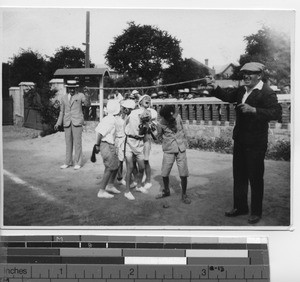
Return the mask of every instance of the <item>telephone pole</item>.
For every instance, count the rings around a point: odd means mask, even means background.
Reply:
[[[88,10],[86,13],[86,43],[84,43],[82,44],[86,46],[85,57],[85,68],[90,68],[90,42],[90,13]]]

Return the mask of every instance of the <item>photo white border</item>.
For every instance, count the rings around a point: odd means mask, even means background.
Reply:
[[[296,93],[299,93],[299,84],[295,79],[299,74],[299,55],[295,52],[293,67],[295,71],[293,76],[294,100],[292,108],[293,112],[292,117],[292,143],[293,153],[291,161],[291,179],[292,193],[291,209],[294,216],[291,232],[281,231],[259,230],[223,230],[184,230],[167,230],[160,228],[160,230],[133,230],[136,236],[158,235],[156,236],[209,236],[216,237],[223,236],[230,237],[234,236],[243,237],[269,237],[269,245],[271,276],[271,282],[280,282],[284,281],[295,282],[299,282],[298,262],[300,247],[299,239],[300,237],[300,206],[299,177],[297,176],[296,169],[299,165],[300,160],[299,147],[295,146],[299,143],[299,129],[297,132],[296,122],[299,118],[297,111],[299,104],[299,94],[297,98]],[[127,8],[138,7],[144,8],[148,7],[153,8],[157,7],[176,8],[225,9],[291,9],[296,11],[295,50],[299,50],[299,1],[295,0],[275,1],[259,1],[255,0],[251,1],[196,1],[161,1],[156,0],[150,1],[144,1],[141,7],[141,1],[123,1],[110,1],[106,3],[103,1],[84,1],[85,5],[90,8]],[[57,0],[49,1],[24,1],[2,0],[0,4],[0,8],[7,6],[46,7],[55,7],[64,5],[64,7],[81,7],[80,1],[72,1],[72,3],[65,3]],[[80,232],[80,235],[132,235],[132,230],[101,230],[100,232],[92,230],[81,230],[77,228]],[[57,229],[35,230],[36,229],[27,230],[25,235],[37,235],[37,230],[39,235],[55,235],[75,235],[74,230],[61,230]],[[0,235],[24,235],[24,230],[4,230],[0,229]],[[1,161],[0,169],[4,169]],[[1,204],[2,203],[3,195],[1,195]],[[0,120],[2,125],[2,114]],[[1,182],[3,185],[3,178]]]

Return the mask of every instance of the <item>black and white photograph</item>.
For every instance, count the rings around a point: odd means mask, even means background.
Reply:
[[[42,8],[2,7],[2,148],[3,152],[2,187],[2,224],[3,228],[26,227],[89,227],[98,229],[119,227],[208,228],[277,228],[288,229],[292,224],[292,208],[291,169],[293,128],[292,113],[294,87],[295,11],[286,9],[225,9],[109,8]]]

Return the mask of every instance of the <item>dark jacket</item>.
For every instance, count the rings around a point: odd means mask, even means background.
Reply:
[[[237,110],[236,113],[236,121],[233,133],[233,138],[234,140],[250,146],[258,146],[267,144],[268,140],[268,123],[272,120],[280,120],[282,111],[281,106],[278,101],[275,93],[265,82],[261,90],[255,88],[246,100],[245,103],[256,108],[256,114],[244,114]],[[246,88],[242,87],[227,93],[219,87],[218,87],[210,93],[225,102],[241,104],[242,100]]]

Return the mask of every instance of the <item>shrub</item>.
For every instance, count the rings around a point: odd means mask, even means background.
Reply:
[[[266,154],[266,158],[268,159],[279,160],[290,161],[290,150],[291,144],[290,146],[290,141],[284,140],[278,140],[274,142],[268,144],[268,148]]]
[[[197,149],[207,151],[212,151],[224,153],[231,153],[232,151],[232,141],[229,139],[225,139],[221,137],[217,138],[206,138],[202,137],[198,138],[192,137],[194,138],[188,138],[188,142],[189,148],[193,149]]]
[[[214,144],[214,148],[216,152],[227,153],[232,153],[233,149],[233,144],[231,139],[227,139],[220,137],[216,138],[215,139]]]
[[[201,137],[199,138],[193,137],[188,139],[188,145],[190,149],[194,149],[206,151],[212,151],[220,153],[233,154],[233,142],[231,139],[222,137],[212,138],[207,138]],[[268,144],[268,148],[266,154],[266,159],[290,161],[290,142],[285,140],[278,140]]]
[[[28,91],[24,94],[24,98],[26,98],[28,105],[39,112],[41,117],[41,122],[45,125],[43,130],[40,135],[43,137],[44,136],[51,134],[55,132],[54,128],[59,112],[59,105],[57,102],[53,102],[52,99],[55,95],[57,91],[56,90],[52,90],[48,87],[46,87],[41,89],[33,88]]]

